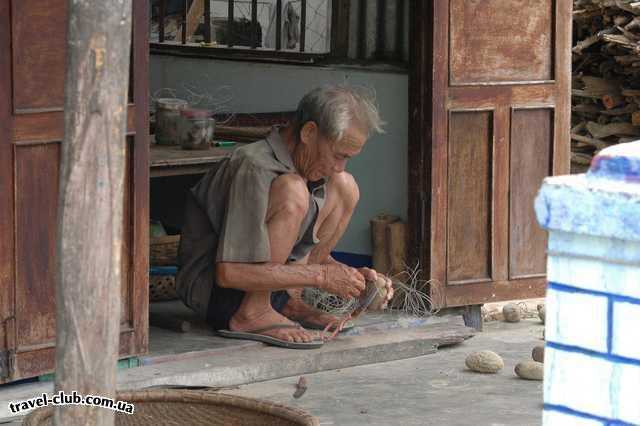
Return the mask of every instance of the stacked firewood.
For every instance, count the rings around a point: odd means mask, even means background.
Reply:
[[[640,139],[640,0],[574,0],[574,43],[572,59],[573,67],[572,90],[572,127],[571,131],[572,165],[572,172],[577,173],[585,171],[594,155],[603,148],[615,144]]]

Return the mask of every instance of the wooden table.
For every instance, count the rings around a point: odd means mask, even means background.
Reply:
[[[150,149],[150,178],[156,177],[199,174],[207,172],[214,163],[218,162],[231,155],[234,150],[240,146],[245,145],[242,143],[238,143],[232,147],[225,148],[213,147],[208,150],[185,150],[178,146],[170,146],[151,144]]]

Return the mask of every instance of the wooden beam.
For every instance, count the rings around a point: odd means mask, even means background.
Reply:
[[[65,94],[65,134],[61,157],[56,260],[56,367],[55,391],[115,397],[121,311],[120,299],[122,278],[123,213],[126,154],[125,136],[132,21],[132,0],[103,0],[99,2],[69,2],[68,43]],[[108,425],[114,423],[114,412],[98,407],[68,405],[55,407],[54,425]]]

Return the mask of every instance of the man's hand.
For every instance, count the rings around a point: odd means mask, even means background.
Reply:
[[[384,275],[376,272],[375,270],[368,268],[364,267],[357,270],[364,276],[367,281],[377,281],[378,279],[382,279],[385,281],[386,293],[385,299],[383,303],[378,307],[381,309],[385,309],[389,301],[393,298],[394,292],[393,285],[391,279]]]
[[[365,277],[356,269],[340,263],[331,263],[323,265],[324,273],[323,283],[321,288],[331,293],[344,298],[358,297],[365,288]]]

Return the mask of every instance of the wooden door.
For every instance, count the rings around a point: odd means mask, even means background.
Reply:
[[[66,55],[67,0],[0,0],[0,344],[0,383],[38,375],[52,371],[54,364],[55,328],[54,282],[56,223],[60,152],[63,130],[64,80]],[[142,353],[147,350],[148,268],[148,154],[147,93],[148,87],[147,2],[135,0],[134,5],[134,41],[130,97],[128,112],[128,163],[125,188],[125,213],[120,354],[126,356]]]
[[[419,259],[431,282],[432,297],[438,306],[471,305],[494,301],[543,296],[546,282],[546,237],[535,221],[533,201],[542,180],[547,175],[569,173],[571,0],[435,0],[431,2],[414,2],[411,90],[410,195],[410,219],[415,259]]]

